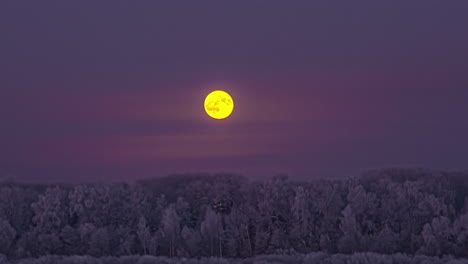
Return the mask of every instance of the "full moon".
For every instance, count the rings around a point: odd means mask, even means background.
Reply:
[[[224,119],[230,116],[233,111],[234,107],[234,102],[231,96],[226,92],[219,90],[217,90],[210,93],[206,98],[204,102],[204,107],[207,114],[211,117],[215,119]]]

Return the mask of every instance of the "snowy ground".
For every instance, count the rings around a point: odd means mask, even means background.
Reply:
[[[266,255],[243,259],[202,258],[198,259],[172,258],[163,257],[145,256],[102,257],[96,258],[89,256],[46,256],[35,259],[8,260],[4,257],[0,256],[0,263],[3,264],[96,264],[177,264],[181,263],[192,264],[264,264],[268,263],[283,264],[343,264],[391,264],[395,263],[412,264],[434,264],[439,263],[460,264],[468,263],[468,259],[455,259],[449,256],[441,258],[424,256],[420,255],[416,256],[410,256],[401,254],[385,255],[373,253],[358,253],[351,255],[338,254],[330,255],[323,253],[311,253],[304,255]]]

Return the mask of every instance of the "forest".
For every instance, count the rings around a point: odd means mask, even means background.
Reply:
[[[280,175],[264,181],[254,181],[236,174],[184,174],[140,180],[130,183],[59,184],[30,184],[4,180],[0,185],[0,261],[24,259],[22,263],[35,263],[34,259],[48,258],[44,263],[89,263],[76,262],[76,258],[93,263],[135,263],[138,255],[138,263],[172,263],[171,259],[185,259],[187,263],[345,263],[346,258],[365,259],[351,263],[434,263],[465,263],[461,258],[468,258],[468,173],[431,171],[420,169],[380,169],[366,172],[357,177],[342,179],[316,179],[305,181],[290,180],[287,176]],[[389,255],[402,261],[396,262],[384,257]],[[189,260],[203,257],[208,261]],[[65,256],[74,256],[67,261]]]

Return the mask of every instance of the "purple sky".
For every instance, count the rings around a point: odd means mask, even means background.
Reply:
[[[0,176],[11,175],[21,180],[52,181],[127,180],[180,172],[234,172],[259,177],[285,172],[294,177],[329,177],[354,175],[366,169],[397,166],[443,169],[468,169],[468,1],[397,0],[391,1],[285,1],[279,0],[211,1],[0,1]],[[224,121],[211,120],[203,111],[203,99],[213,89],[224,89],[234,97],[236,108],[232,116]]]

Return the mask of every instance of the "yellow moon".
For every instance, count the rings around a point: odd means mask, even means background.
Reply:
[[[206,98],[204,102],[204,107],[207,114],[211,117],[215,119],[224,119],[230,116],[233,111],[234,107],[234,102],[231,96],[226,92],[219,90],[217,90],[210,93]]]

